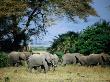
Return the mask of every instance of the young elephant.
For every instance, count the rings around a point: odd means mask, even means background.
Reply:
[[[40,55],[34,54],[30,56],[28,60],[28,67],[31,72],[33,68],[42,67],[40,68],[44,69],[45,74],[48,70],[48,67],[46,57],[42,55]]]
[[[64,54],[63,58],[62,56],[63,62],[62,64],[64,65],[69,64],[76,64],[76,60],[75,56],[78,57],[82,56],[81,55],[80,53],[74,53],[70,54],[72,53],[66,53],[68,54]]]

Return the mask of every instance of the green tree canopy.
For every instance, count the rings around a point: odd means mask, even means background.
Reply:
[[[88,55],[92,53],[100,53],[104,52],[105,53],[109,53],[110,55],[110,23],[105,21],[101,21],[97,23],[96,23],[93,25],[88,27],[82,31],[78,34],[73,32],[70,32],[60,35],[59,36],[56,40],[55,38],[54,41],[50,48],[48,50],[51,52],[56,52],[58,51],[66,53],[67,51],[71,53],[80,53],[86,55]]]
[[[75,45],[76,47],[76,52],[79,52],[87,55],[91,53],[99,53],[104,52],[109,53],[110,51],[110,23],[105,21],[101,21],[97,23],[91,26],[90,26],[86,29],[81,32],[79,37],[78,40]]]
[[[70,50],[74,45],[74,44],[78,37],[78,33],[72,32],[71,31],[64,34],[58,36],[60,37],[58,37],[55,39],[54,39],[53,43],[50,48],[47,49],[52,53],[54,53],[58,51],[65,53],[70,51]]]

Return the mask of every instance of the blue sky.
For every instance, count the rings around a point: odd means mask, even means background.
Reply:
[[[100,17],[96,17],[90,16],[88,18],[88,22],[84,22],[83,20],[78,20],[77,19],[78,23],[71,22],[66,19],[62,20],[57,20],[54,26],[53,24],[52,26],[47,28],[47,32],[48,31],[46,35],[41,39],[38,39],[37,42],[36,41],[35,39],[33,43],[41,43],[40,44],[36,44],[36,45],[41,46],[49,46],[50,45],[50,41],[53,41],[54,38],[60,34],[65,33],[68,31],[72,31],[79,32],[84,29],[88,26],[93,24],[97,22],[101,19],[103,19],[109,21],[110,21],[110,7],[109,9],[110,5],[109,7],[110,3],[110,0],[93,0],[94,3],[92,3],[92,7],[95,8],[95,9]],[[32,39],[34,39],[33,37]]]

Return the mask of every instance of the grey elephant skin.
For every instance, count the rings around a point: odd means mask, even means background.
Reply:
[[[109,55],[107,54],[102,53],[100,54],[91,54],[88,56],[84,56],[76,57],[75,55],[75,57],[77,61],[78,62],[82,65],[91,66],[102,65],[100,66],[107,65],[109,61],[109,57],[108,59]]]
[[[28,67],[31,72],[33,68],[42,67],[40,68],[44,69],[45,74],[48,70],[48,66],[46,58],[44,55],[34,54],[30,56],[28,60]]]
[[[68,53],[64,54],[65,55],[61,58],[63,59],[62,65],[66,66],[64,65],[68,64],[76,64],[76,60],[75,56],[78,57],[79,57],[83,54],[77,53]]]
[[[57,60],[57,56],[55,55],[49,54],[51,53],[45,52],[47,53],[42,53],[39,55],[43,55],[45,58],[49,69],[49,71],[51,67],[53,70],[55,70],[55,68],[57,64],[56,65],[58,58]]]
[[[25,54],[26,62],[28,60],[29,56],[30,56],[34,53],[30,52],[23,52],[21,53]]]
[[[57,67],[59,61],[59,57],[55,54],[51,55],[53,56],[54,66]]]
[[[12,66],[19,66],[20,65],[22,60],[25,61],[26,59],[26,57],[24,53],[20,52],[12,51],[11,54],[10,52],[8,56],[11,67]]]

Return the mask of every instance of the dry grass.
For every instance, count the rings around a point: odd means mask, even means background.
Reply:
[[[53,72],[52,70],[48,71],[48,73],[44,74],[43,72],[41,73],[37,71],[33,71],[33,73],[31,73],[25,68],[27,67],[13,67],[1,68],[0,71],[0,82],[110,82],[110,68],[104,68],[96,66],[97,67],[87,67],[79,66],[69,65],[65,67],[58,66],[56,69],[57,70]],[[8,81],[5,81],[6,80]]]

